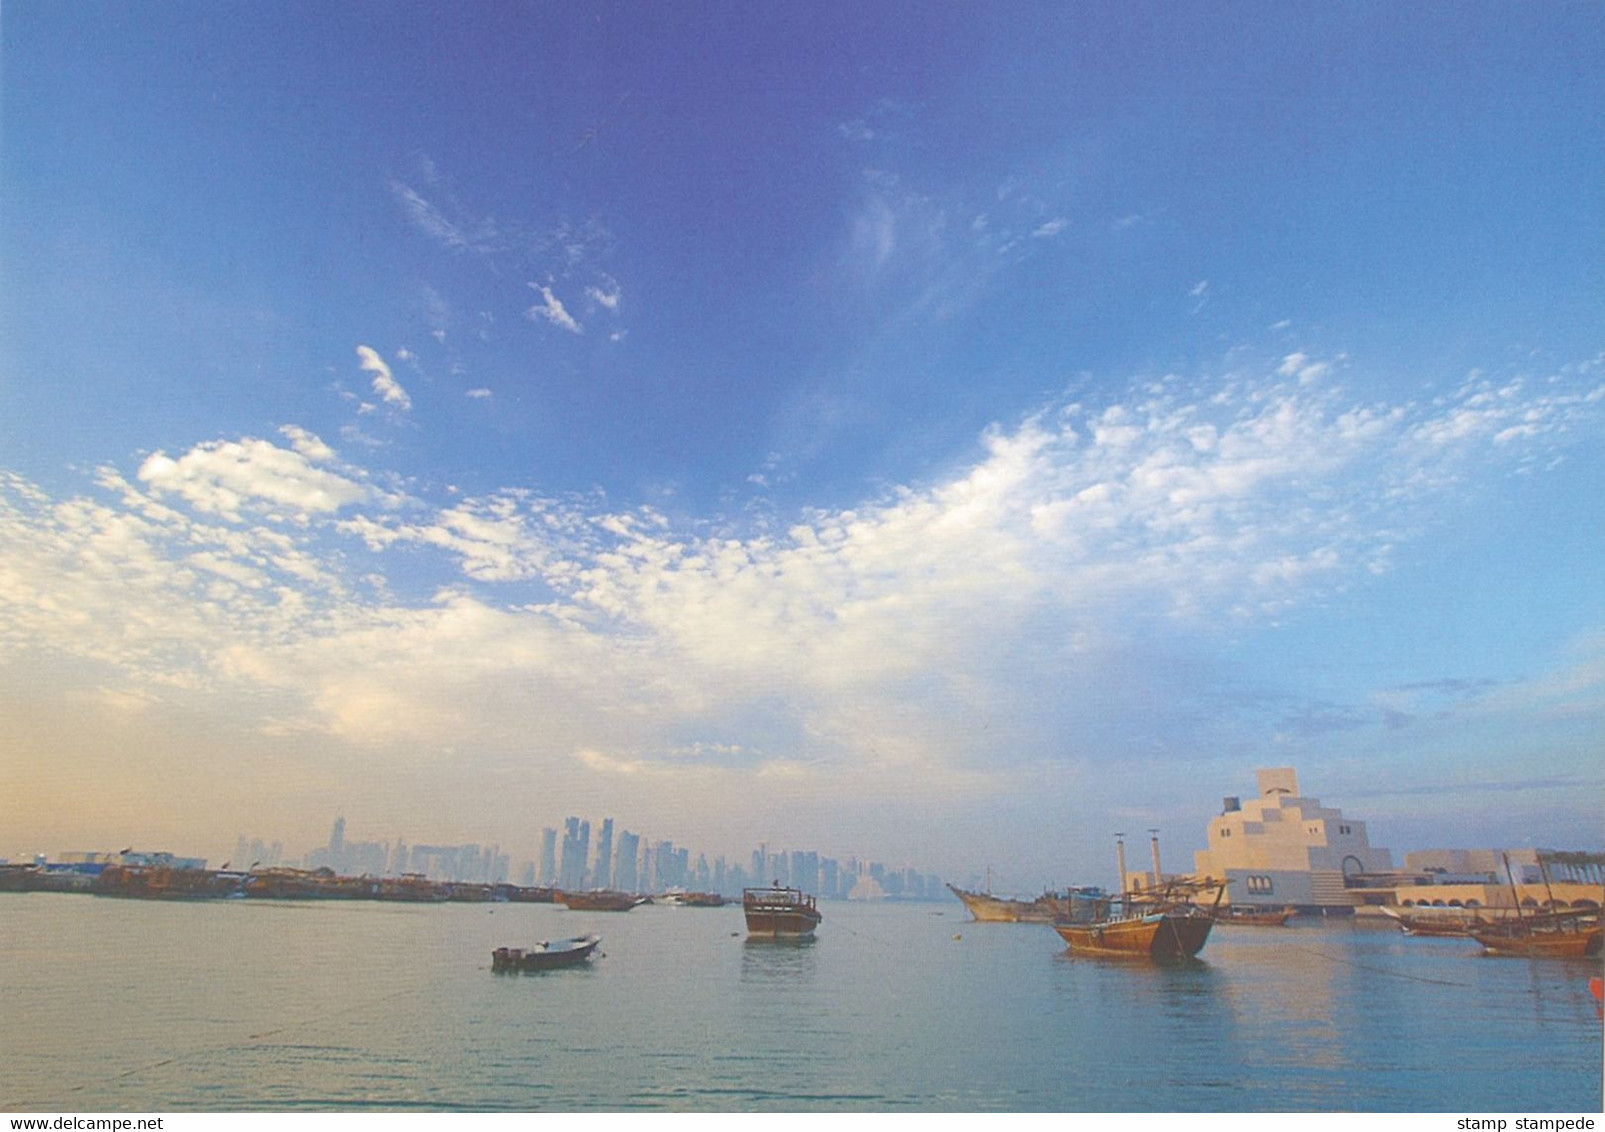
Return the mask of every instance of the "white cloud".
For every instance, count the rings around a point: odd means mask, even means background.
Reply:
[[[1313,361],[1303,352],[1295,352],[1284,357],[1276,372],[1281,376],[1295,378],[1305,384],[1318,380],[1328,374],[1331,369],[1331,363]]]
[[[582,333],[582,328],[569,313],[549,286],[530,284],[542,296],[542,302],[528,308],[525,315],[533,321],[543,319],[553,325],[576,334]]]
[[[256,510],[305,524],[313,515],[331,513],[353,504],[374,499],[376,494],[362,483],[315,465],[302,448],[308,443],[302,438],[295,449],[284,449],[265,440],[248,438],[237,441],[217,441],[199,445],[176,460],[159,451],[144,460],[137,477],[157,494],[176,494],[200,511],[239,522],[245,509]]]
[[[1473,380],[1433,404],[1365,404],[1329,386],[1300,384],[1307,359],[1259,382],[1144,387],[1111,406],[1054,405],[982,437],[978,457],[947,477],[848,508],[801,512],[786,525],[740,537],[655,513],[507,491],[399,511],[306,430],[286,425],[289,448],[253,439],[204,443],[179,458],[151,455],[132,484],[108,469],[97,480],[109,499],[54,499],[16,476],[0,482],[0,649],[47,648],[104,663],[136,686],[226,685],[272,699],[263,727],[377,745],[473,744],[533,760],[580,759],[633,780],[692,749],[722,752],[723,776],[782,766],[821,790],[917,779],[959,792],[984,790],[1038,752],[1077,704],[1141,725],[1140,695],[1152,676],[1132,669],[1129,641],[1151,633],[1214,634],[1272,620],[1387,568],[1392,548],[1430,528],[1464,476],[1552,456],[1567,434],[1599,421],[1594,390]],[[419,565],[456,572],[428,601],[402,599]]]
[[[396,382],[389,367],[375,350],[365,345],[357,345],[356,350],[359,357],[360,368],[374,375],[372,381],[373,391],[386,403],[405,411],[411,408],[410,398],[403,388]]]
[[[289,439],[296,452],[315,462],[327,462],[333,459],[335,455],[334,451],[317,436],[298,426],[287,425],[280,428],[280,433]]]
[[[1068,221],[1063,218],[1054,218],[1038,226],[1032,233],[1033,237],[1040,238],[1050,238],[1059,234],[1067,227]]]
[[[390,185],[392,193],[415,228],[453,251],[469,250],[484,253],[496,250],[499,241],[495,223],[489,219],[450,218],[446,210],[423,197],[418,191],[398,180],[392,180]],[[448,207],[451,211],[460,212],[455,203],[448,200]]]
[[[437,513],[428,524],[389,523],[364,516],[341,522],[338,529],[363,538],[373,550],[381,550],[398,542],[420,543],[443,549],[458,557],[467,576],[480,581],[508,581],[535,577],[550,558],[548,542],[532,523],[539,513],[528,510],[517,495],[503,495],[487,499],[468,499]]]
[[[615,312],[619,308],[620,293],[617,287],[605,292],[600,287],[590,286],[586,288],[586,293],[593,302]]]

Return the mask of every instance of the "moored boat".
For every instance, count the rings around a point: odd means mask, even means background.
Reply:
[[[1116,834],[1117,862],[1123,892],[1118,896],[1086,901],[1080,916],[1055,922],[1054,927],[1072,953],[1161,960],[1193,959],[1205,945],[1225,894],[1225,884],[1208,879],[1168,878],[1162,892],[1135,892],[1127,890],[1123,835]],[[1213,905],[1207,909],[1190,901],[1192,895],[1209,890],[1215,893]],[[1157,837],[1154,842],[1154,878],[1160,879]]]
[[[272,867],[263,869],[253,869],[245,878],[243,884],[245,895],[250,898],[344,900],[373,898],[380,888],[376,878],[339,876],[328,867],[311,870],[302,870],[283,867]]]
[[[646,902],[646,898],[635,894],[609,890],[598,889],[584,892],[559,892],[556,898],[571,910],[590,911],[627,912],[642,903]]]
[[[1471,930],[1470,935],[1491,955],[1542,958],[1582,958],[1600,955],[1602,948],[1602,931],[1597,907],[1526,914],[1522,910],[1518,891],[1508,855],[1501,854],[1515,907],[1515,915],[1499,923]],[[1549,882],[1544,860],[1540,857],[1540,868],[1544,873],[1546,888]]]
[[[1058,923],[1053,925],[1072,953],[1081,953],[1155,959],[1174,959],[1193,958],[1202,949],[1216,920],[1208,911],[1191,905],[1135,905],[1124,913],[1091,923]]]
[[[590,959],[600,942],[600,936],[587,935],[560,941],[543,941],[530,948],[497,948],[492,953],[492,970],[496,972],[535,972],[579,965]]]
[[[673,907],[721,907],[732,901],[718,893],[708,892],[694,892],[675,890],[656,898],[655,903]]]
[[[449,897],[446,889],[421,874],[406,873],[394,878],[380,878],[373,898],[381,901],[427,903],[445,902]]]
[[[768,888],[748,888],[743,890],[743,907],[749,936],[762,939],[802,939],[811,937],[822,918],[814,897],[794,888],[781,886],[778,882]]]
[[[212,899],[244,896],[246,874],[221,870],[174,868],[165,866],[111,865],[103,869],[94,880],[93,891],[99,895],[147,899]]]
[[[1476,928],[1496,925],[1498,920],[1484,917],[1476,910],[1447,909],[1407,912],[1386,906],[1381,908],[1382,914],[1394,920],[1404,934],[1415,936],[1433,936],[1466,937]]]
[[[1472,929],[1469,934],[1490,955],[1544,958],[1583,958],[1600,955],[1605,938],[1596,914],[1569,912],[1527,916]]]
[[[1213,915],[1215,922],[1222,925],[1278,927],[1285,926],[1295,913],[1293,908],[1279,908],[1275,909],[1234,906],[1219,908]]]
[[[1010,922],[1049,923],[1080,918],[1079,907],[1086,899],[1104,897],[1104,893],[1098,889],[1073,889],[1061,892],[1048,891],[1029,901],[998,896],[988,893],[965,890],[949,884],[948,888],[963,904],[976,922]]]

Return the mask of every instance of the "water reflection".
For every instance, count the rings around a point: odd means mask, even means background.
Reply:
[[[811,937],[797,939],[766,939],[748,938],[743,942],[740,979],[744,983],[764,984],[777,982],[794,983],[800,980],[811,981],[818,971],[814,950],[817,941]]]

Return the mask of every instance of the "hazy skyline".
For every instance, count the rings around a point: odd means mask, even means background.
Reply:
[[[1112,832],[1160,827],[1168,865],[1188,863],[1223,795],[1252,793],[1254,767],[1296,765],[1305,792],[1368,823],[1373,846],[1600,846],[1605,718],[1605,316],[1604,39],[1596,6],[834,5],[792,10],[735,5],[57,4],[26,1],[1,8],[0,717],[7,768],[0,855],[127,844],[211,854],[241,833],[315,846],[337,812],[368,837],[487,843],[535,860],[542,826],[582,813],[735,859],[754,844],[814,846],[962,878],[992,866],[1022,887],[1112,876]]]

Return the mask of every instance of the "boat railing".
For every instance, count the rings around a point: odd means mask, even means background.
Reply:
[[[790,907],[799,906],[810,908],[816,907],[816,897],[799,889],[777,885],[758,888],[747,888],[743,890],[743,904],[752,907],[760,907],[771,904],[782,905]]]

